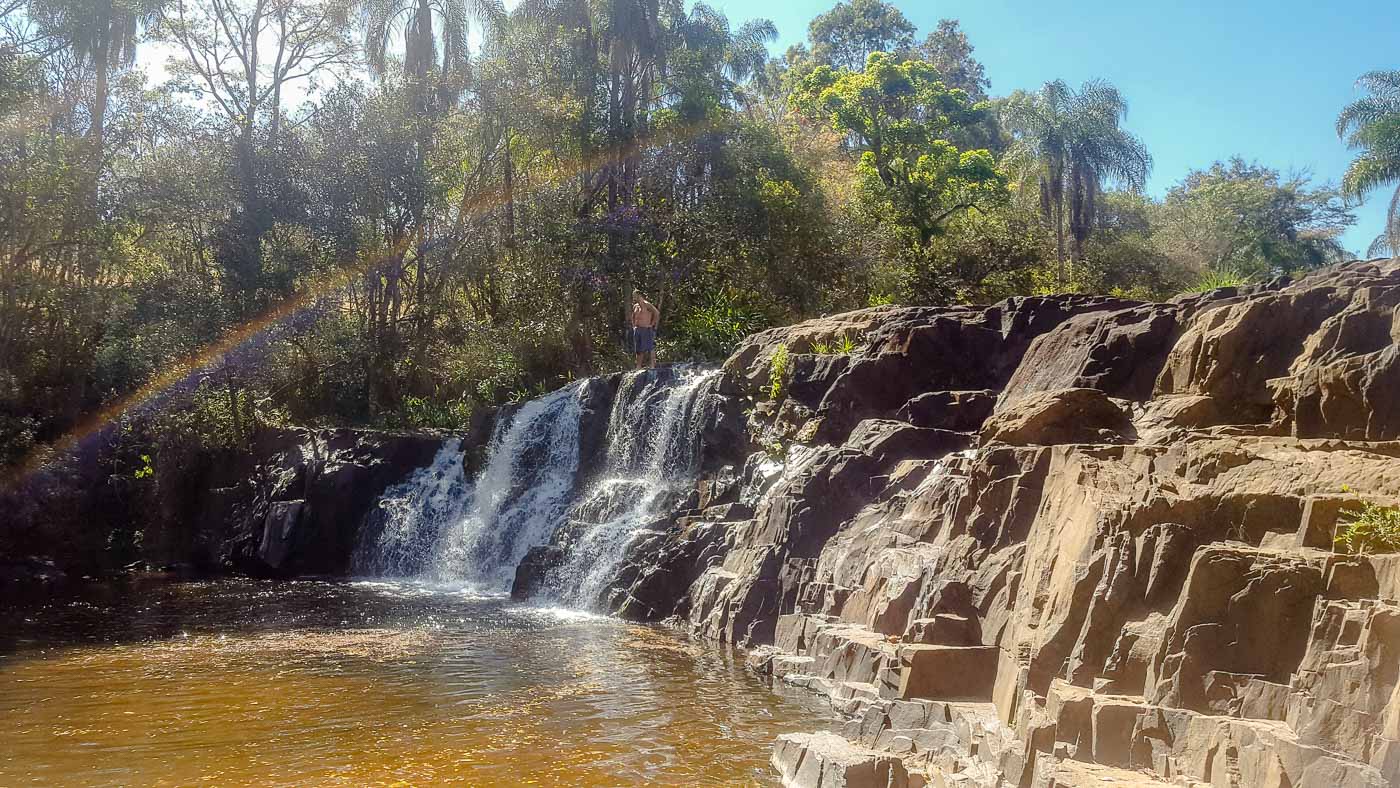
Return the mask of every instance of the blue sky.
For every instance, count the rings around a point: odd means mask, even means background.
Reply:
[[[893,0],[924,35],[944,16],[960,20],[998,96],[1060,77],[1074,84],[1097,77],[1113,82],[1130,102],[1127,126],[1144,139],[1155,160],[1149,191],[1159,196],[1189,171],[1237,154],[1283,171],[1308,170],[1317,182],[1338,181],[1352,155],[1334,134],[1337,110],[1356,96],[1354,80],[1365,71],[1400,67],[1400,8],[1391,0],[1345,0],[1331,4],[1291,0],[1231,0],[1148,3],[1134,0],[1058,3],[1029,0]],[[774,21],[781,36],[774,53],[804,39],[809,19],[834,5],[835,0],[706,0],[727,15],[734,26],[754,16]],[[1375,193],[1358,212],[1359,222],[1343,239],[1350,251],[1362,252],[1380,231],[1389,194]]]

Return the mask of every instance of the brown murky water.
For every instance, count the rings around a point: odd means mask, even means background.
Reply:
[[[516,605],[500,599],[403,583],[241,582],[144,584],[98,589],[82,597],[0,614],[0,785],[547,785],[560,786],[774,784],[766,759],[774,736],[783,731],[816,729],[830,723],[829,711],[804,694],[777,694],[725,656],[664,631],[566,611]]]

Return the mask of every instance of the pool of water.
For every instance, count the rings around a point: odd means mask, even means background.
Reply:
[[[34,605],[6,605],[0,624],[0,785],[495,785],[776,784],[766,762],[774,736],[786,731],[819,729],[831,723],[831,711],[805,693],[769,688],[729,656],[662,630],[561,609],[533,607],[460,590],[407,583],[222,581],[203,583],[132,583],[92,588],[77,596]]]

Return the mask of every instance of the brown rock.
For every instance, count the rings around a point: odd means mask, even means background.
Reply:
[[[903,763],[895,756],[860,747],[835,734],[818,733],[814,734],[783,734],[775,744],[771,762],[781,775],[784,785],[793,788],[909,788],[909,775]]]
[[[1115,443],[1123,441],[1132,434],[1133,429],[1127,411],[1099,390],[1079,388],[1059,390],[1028,395],[1000,406],[983,428],[982,445],[999,442],[1014,445],[1050,445],[1072,443]]]

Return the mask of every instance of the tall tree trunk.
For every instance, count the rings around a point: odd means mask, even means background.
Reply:
[[[506,125],[504,137],[503,186],[505,203],[504,232],[505,237],[504,245],[508,255],[515,247],[515,206],[514,171],[511,147],[512,133],[510,127]]]
[[[93,59],[95,71],[95,94],[89,132],[92,140],[96,166],[101,164],[105,139],[105,117],[108,103],[111,44],[112,2],[108,1],[98,3],[96,26],[97,38],[93,53]]]
[[[1057,289],[1062,289],[1065,284],[1065,266],[1066,252],[1065,248],[1064,203],[1062,191],[1053,202],[1057,249],[1057,260],[1056,283]]]

